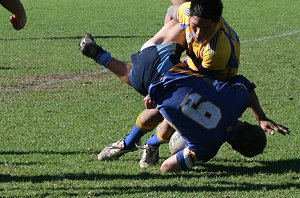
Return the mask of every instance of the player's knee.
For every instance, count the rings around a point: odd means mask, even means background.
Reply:
[[[172,168],[170,167],[172,167],[171,163],[167,162],[167,160],[163,162],[160,168],[160,171],[163,173],[167,172],[171,172]]]
[[[165,142],[169,142],[170,139],[173,133],[174,132],[165,131],[167,132],[165,132],[161,134],[160,135],[160,139],[164,141]]]
[[[177,161],[177,157],[178,156],[174,155],[172,156],[163,162],[160,168],[160,171],[164,173],[165,172],[172,172],[176,171],[181,170],[181,168],[179,162]]]
[[[165,142],[169,142],[169,141],[171,137],[175,131],[172,127],[168,126],[169,127],[163,126],[163,122],[158,128],[157,132],[160,139]]]
[[[137,122],[141,124],[141,125],[150,126],[154,126],[154,129],[163,119],[163,118],[159,111],[156,109],[146,109],[140,114],[137,120]]]
[[[161,115],[157,109],[150,109],[142,112],[138,117],[136,121],[136,125],[141,129],[146,131],[150,131],[154,129],[162,120],[163,119]]]

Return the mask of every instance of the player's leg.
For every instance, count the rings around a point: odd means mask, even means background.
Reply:
[[[112,72],[118,77],[125,83],[130,85],[130,81],[128,75],[130,71],[131,67],[131,66],[123,62],[118,60],[111,56],[109,52],[104,50],[100,45],[97,45],[92,35],[90,34],[86,34],[82,39],[79,45],[80,45],[80,50],[82,53],[84,55],[95,60],[95,62],[96,62],[101,65],[108,69]]]
[[[165,24],[171,20],[174,19],[176,19],[177,13],[177,11],[180,5],[185,2],[190,1],[188,0],[171,0],[172,4],[167,10],[166,16],[165,17],[164,24]]]
[[[184,149],[178,152],[174,155],[173,155],[164,161],[161,166],[160,169],[161,172],[174,172],[180,170],[185,170],[183,171],[189,170],[193,170],[194,165],[195,166],[203,163],[203,161],[197,159],[199,158],[196,157],[196,153],[192,151],[187,148],[184,148]]]
[[[158,163],[159,157],[159,147],[161,144],[169,142],[170,139],[172,135],[175,131],[169,124],[165,119],[157,128],[155,134],[150,137],[147,141],[143,148],[143,151],[142,156],[140,162],[140,167],[143,168],[147,168],[154,165]]]
[[[163,118],[157,109],[146,109],[141,113],[137,119],[136,123],[129,134],[124,138],[114,143],[113,143],[106,147],[99,153],[98,158],[100,160],[113,160],[117,159],[126,153],[131,152],[137,150],[137,146],[135,145],[138,145],[142,136],[148,132],[153,130],[163,119]]]
[[[164,24],[166,24],[170,21],[174,19],[176,19],[177,11],[180,5],[181,4],[172,4],[172,5],[168,7],[165,17],[164,22]]]
[[[163,119],[163,118],[157,109],[145,109],[139,116],[134,127],[130,134],[126,136],[124,141],[128,148],[132,147],[134,145],[139,142],[141,138],[144,134],[153,130]]]
[[[179,44],[183,46],[186,46],[186,40],[182,31],[181,28],[180,24],[176,21],[175,20],[171,20],[166,24],[151,38],[146,42],[148,42],[156,44],[175,43]]]
[[[177,154],[173,155],[164,161],[161,166],[160,169],[161,172],[166,172],[177,171],[181,169],[180,165],[177,161],[177,159],[176,155]]]

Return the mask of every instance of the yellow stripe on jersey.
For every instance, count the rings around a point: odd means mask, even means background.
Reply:
[[[202,75],[197,72],[198,71],[192,70],[185,64],[183,63],[179,63],[175,65],[169,69],[169,71],[174,72],[180,73],[191,76],[198,77],[202,77]]]
[[[179,63],[173,66],[173,67],[169,69],[169,71],[183,74],[189,76],[197,77],[198,78],[202,78],[209,86],[213,86],[213,84],[211,80],[212,79],[207,78],[207,76],[205,76],[199,73],[198,71],[192,70],[187,65],[183,63]]]

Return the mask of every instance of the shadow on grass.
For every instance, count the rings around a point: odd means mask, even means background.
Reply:
[[[17,68],[9,67],[0,67],[0,70],[12,70]]]
[[[182,178],[186,179],[190,179],[202,177],[211,178],[232,176],[250,176],[261,173],[264,174],[280,174],[292,172],[299,173],[300,171],[300,159],[290,159],[288,160],[283,160],[271,162],[265,161],[259,162],[263,165],[251,167],[226,166],[222,165],[207,164],[202,168],[206,169],[201,172],[201,171],[190,172],[190,173],[185,172],[181,173],[161,174],[144,172],[137,174],[109,174],[93,173],[89,174],[85,173],[73,173],[57,175],[48,175],[26,176],[0,175],[1,179],[0,183],[3,182],[29,182],[38,183],[51,181],[74,180],[91,181],[100,180],[138,180],[161,179]]]
[[[11,66],[4,67],[6,66],[2,67],[4,66],[0,67],[0,70],[15,70],[24,69],[24,67],[9,67]],[[25,67],[26,70],[33,69],[33,70],[42,68],[44,67],[40,67],[39,66],[35,67]]]
[[[28,155],[37,154],[54,155],[73,155],[86,154],[95,152],[96,151],[92,151],[88,150],[90,151],[0,151],[0,155]]]
[[[40,162],[0,162],[0,165],[13,166],[26,166],[39,165],[43,165],[46,163]],[[0,175],[1,177],[1,173]]]
[[[85,35],[80,35],[82,36],[64,36],[42,37],[38,37],[20,38],[0,38],[0,41],[12,41],[29,40],[67,40],[80,39]],[[140,35],[142,36],[136,35],[127,35],[129,36],[123,35],[106,35],[101,36],[92,36],[97,39],[97,38],[106,39],[120,39],[137,38],[149,38],[153,36],[149,35]]]
[[[155,194],[156,193],[177,192],[184,193],[191,192],[189,193],[196,192],[222,192],[235,191],[233,192],[239,191],[239,192],[243,191],[247,192],[248,191],[256,191],[260,190],[264,191],[269,190],[283,190],[293,188],[299,188],[300,184],[291,183],[281,184],[257,184],[246,182],[240,183],[238,186],[236,183],[232,182],[219,183],[216,185],[212,182],[211,184],[198,186],[198,183],[194,186],[188,186],[175,184],[175,185],[170,184],[164,185],[155,185],[148,187],[143,186],[133,187],[131,186],[127,187],[114,186],[116,187],[101,187],[101,189],[94,189],[95,193],[89,193],[94,196],[104,196],[129,195],[140,193],[146,193],[150,192]],[[69,195],[76,195],[76,192]]]
[[[293,180],[299,180],[299,178],[292,179],[287,182],[274,184],[268,181],[262,183],[256,182],[256,183],[240,181],[229,181],[225,178],[218,179],[219,181],[212,180],[204,184],[200,183],[195,183],[195,185],[191,186],[184,184],[171,184],[173,180],[171,180],[162,184],[155,184],[155,179],[165,179],[166,181],[169,179],[182,179],[179,174],[156,174],[143,173],[134,175],[122,174],[68,174],[60,176],[41,175],[39,176],[20,176],[0,175],[1,179],[1,182],[29,182],[34,183],[51,182],[67,180],[93,181],[105,180],[109,181],[114,180],[130,180],[134,181],[141,180],[140,185],[134,186],[128,181],[127,185],[122,183],[121,187],[116,181],[115,185],[111,183],[107,185],[105,183],[97,187],[79,186],[70,192],[70,186],[66,185],[66,186],[63,185],[55,187],[50,187],[44,190],[53,192],[64,191],[60,193],[70,196],[77,196],[82,195],[82,191],[89,191],[88,195],[99,196],[130,195],[141,193],[167,193],[178,192],[182,193],[191,192],[225,192],[234,191],[232,192],[241,191],[264,191],[275,190],[300,189],[300,183]],[[184,176],[187,178],[199,178],[199,175],[190,174],[190,176]],[[143,185],[143,180],[147,180],[151,180],[151,185]]]
[[[286,173],[291,171],[296,173],[300,173],[300,159],[286,159],[288,160],[268,161],[262,161],[254,162],[259,164],[258,166],[242,167],[237,165],[235,166],[229,166],[218,164],[214,164],[206,163],[208,164],[203,164],[203,168],[205,168],[205,171],[214,172],[222,172],[220,173],[224,175],[222,176],[231,175],[248,175],[250,176],[258,173],[275,174]],[[243,164],[244,163],[240,161],[236,161],[236,163],[241,164]],[[230,163],[235,163],[231,161]]]
[[[191,186],[176,184],[165,183],[160,185],[154,184],[150,186],[143,186],[142,184],[137,186],[127,185],[129,186],[123,186],[117,185],[113,186],[109,185],[105,186],[91,187],[86,186],[82,187],[77,187],[70,192],[70,186],[66,186],[62,185],[55,187],[51,187],[47,188],[49,193],[43,192],[40,194],[35,194],[41,197],[53,195],[53,192],[69,197],[74,196],[82,196],[83,191],[88,192],[87,194],[90,196],[110,197],[119,195],[123,197],[135,195],[139,197],[138,195],[145,194],[150,197],[159,193],[172,193],[176,192],[180,193],[215,192],[234,192],[263,191],[263,192],[275,190],[289,190],[289,194],[293,196],[293,192],[289,189],[294,188],[296,189],[300,187],[300,184],[296,184],[292,182],[288,182],[284,184],[263,184],[247,182],[241,182],[237,184],[236,182],[229,182],[224,182],[211,182],[207,184],[196,183],[195,185]],[[177,197],[175,193],[172,197]],[[219,196],[222,197],[228,197],[226,196]]]

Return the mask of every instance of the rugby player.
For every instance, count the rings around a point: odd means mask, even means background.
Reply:
[[[228,82],[221,82],[207,75],[202,75],[198,72],[190,69],[187,64],[180,62],[180,55],[184,49],[181,45],[172,43],[168,44],[159,44],[150,46],[131,56],[132,64],[126,64],[111,56],[112,55],[96,43],[91,35],[87,34],[80,43],[80,50],[84,55],[93,59],[99,64],[104,66],[115,74],[124,82],[133,87],[136,91],[145,96],[148,95],[152,103],[160,112],[164,118],[172,127],[176,129],[187,142],[187,147],[165,160],[162,164],[160,170],[164,172],[183,170],[192,170],[194,166],[208,161],[214,157],[222,145],[226,142],[231,143],[232,148],[247,157],[253,157],[263,152],[266,145],[266,138],[265,133],[260,126],[252,125],[246,122],[241,122],[238,120],[245,110],[254,103],[258,103],[258,99],[254,91],[255,85],[244,77],[239,75],[234,77]],[[285,135],[289,133],[288,128],[273,122],[276,126],[275,130]],[[112,144],[110,147],[111,151],[119,149],[118,145]]]
[[[162,27],[162,29],[142,46],[143,49],[154,44],[163,43],[177,43],[183,46],[186,50],[188,55],[186,61],[191,68],[198,71],[203,74],[208,74],[220,80],[228,80],[236,74],[239,63],[239,56],[240,50],[238,37],[234,30],[228,25],[225,26],[225,20],[221,17],[223,6],[221,0],[204,0],[196,1],[192,0],[191,2],[184,3],[179,6],[179,4],[174,4],[172,11],[176,13],[168,13],[176,20],[172,20]],[[165,142],[168,142],[174,130],[166,121],[162,122],[163,118],[157,109],[145,109],[138,117],[135,125],[127,136],[114,144],[120,145],[120,153],[125,153],[134,150],[135,146],[144,134],[157,128],[156,133],[146,142],[140,163],[140,167],[144,168],[157,163],[159,152],[159,145]],[[98,157],[99,160],[109,160],[109,155],[107,154],[102,157],[103,152],[111,153],[111,158],[116,159],[114,155],[121,156],[118,152],[110,152],[109,146],[107,150],[103,150]],[[161,124],[157,127],[159,123]]]
[[[186,61],[191,68],[198,71],[201,74],[209,75],[219,80],[227,81],[236,75],[239,64],[240,45],[238,37],[234,30],[229,26],[221,16],[223,7],[221,0],[193,0],[190,2],[184,3],[178,8],[177,15],[177,21],[172,20],[165,25],[158,33],[144,44],[141,49],[142,50],[159,43],[177,43],[184,47],[187,51],[188,56]],[[135,125],[127,136],[108,146],[101,151],[98,156],[98,160],[109,160],[116,159],[128,152],[136,150],[136,146],[143,135],[157,127],[157,132],[145,143],[142,156],[140,163],[140,168],[146,168],[150,165],[154,165],[158,162],[159,146],[161,143],[168,142],[174,130],[163,117],[157,109],[145,109],[138,117]],[[253,103],[250,108],[256,118],[259,122],[261,127],[267,132],[276,131],[277,125],[266,117],[259,103]],[[121,79],[128,78],[127,76],[121,76]],[[158,128],[157,125],[162,122]]]

